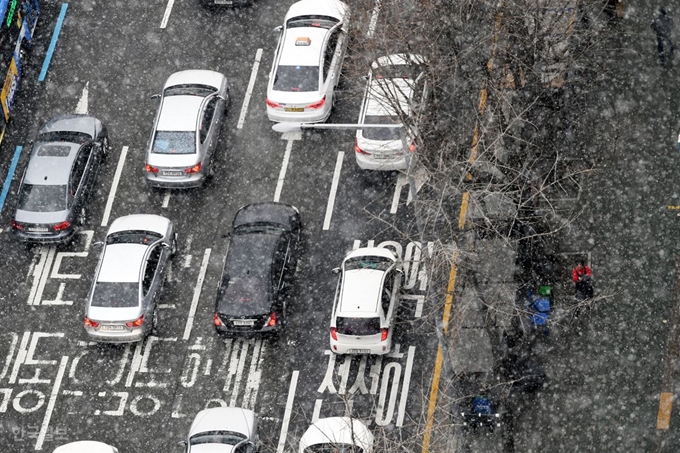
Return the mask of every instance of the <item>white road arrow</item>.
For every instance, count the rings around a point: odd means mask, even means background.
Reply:
[[[89,85],[89,80],[83,89],[81,97],[76,107],[75,112],[77,114],[87,114],[88,112]]]

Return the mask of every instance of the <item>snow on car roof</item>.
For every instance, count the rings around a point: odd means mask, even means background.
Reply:
[[[287,30],[284,39],[283,49],[279,64],[289,66],[295,65],[304,66],[320,66],[323,42],[328,30],[323,28],[311,27],[300,27]],[[307,45],[295,45],[299,38],[309,38],[311,42]]]
[[[138,282],[140,272],[148,246],[141,244],[135,244],[121,243],[121,244],[106,245],[105,253],[99,273],[97,277],[97,282],[115,282],[119,283],[126,282]]]
[[[413,81],[397,78],[393,79],[372,79],[368,92],[368,103],[366,111],[367,115],[397,115],[395,106],[397,100],[401,111],[407,114],[410,112],[409,100],[413,91]]]

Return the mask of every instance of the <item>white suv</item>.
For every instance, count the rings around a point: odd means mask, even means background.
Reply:
[[[338,0],[302,0],[292,5],[285,17],[284,24],[275,29],[281,33],[269,78],[266,102],[268,116],[271,121],[280,122],[288,121],[309,123],[326,121],[330,114],[332,106],[335,100],[334,89],[338,83],[347,45],[348,22],[350,14],[346,4]]]
[[[380,355],[389,353],[391,349],[393,330],[400,298],[400,290],[402,279],[401,263],[390,250],[383,248],[360,248],[351,252],[344,258],[341,268],[333,269],[339,276],[330,325],[330,345],[332,352],[340,354],[373,354]]]

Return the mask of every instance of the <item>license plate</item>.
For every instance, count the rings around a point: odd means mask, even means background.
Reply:
[[[124,330],[124,326],[118,325],[102,325],[101,328],[101,330],[112,331],[120,331]]]
[[[185,172],[181,171],[163,171],[162,174],[164,176],[181,176],[185,175]]]
[[[44,227],[31,227],[27,229],[30,232],[48,232],[48,228]]]
[[[350,349],[349,348],[348,353],[353,354],[369,354],[371,350],[367,349]]]
[[[252,326],[254,325],[254,321],[252,320],[234,320],[233,323],[236,326]]]
[[[284,110],[287,112],[304,112],[304,108],[298,107],[296,108],[285,108]]]

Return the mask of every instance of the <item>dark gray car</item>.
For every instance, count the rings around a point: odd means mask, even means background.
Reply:
[[[70,114],[56,117],[47,122],[39,131],[31,152],[28,164],[21,181],[16,209],[11,222],[12,231],[19,240],[27,242],[42,243],[61,243],[68,242],[85,222],[87,211],[87,202],[93,190],[102,161],[108,152],[109,146],[107,128],[96,118],[85,115]]]

